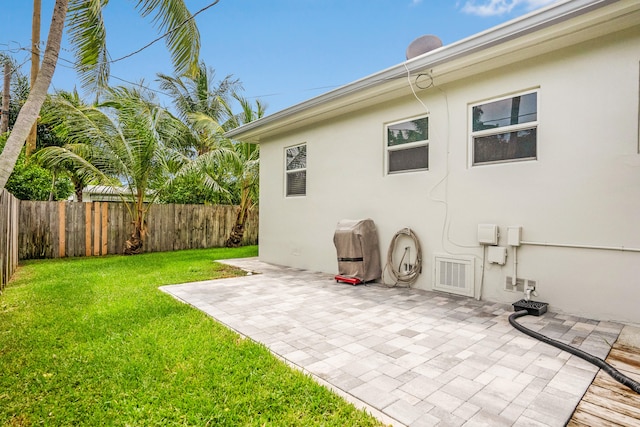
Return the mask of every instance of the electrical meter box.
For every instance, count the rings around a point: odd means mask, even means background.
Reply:
[[[483,245],[498,245],[498,239],[499,235],[498,226],[494,224],[478,224],[478,242]]]
[[[507,244],[510,246],[519,246],[521,245],[521,241],[522,227],[520,226],[509,226],[507,229]]]
[[[507,248],[500,246],[491,246],[488,248],[487,261],[490,263],[494,263],[500,265],[505,265],[507,256]]]

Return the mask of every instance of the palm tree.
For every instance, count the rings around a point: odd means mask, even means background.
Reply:
[[[226,121],[221,124],[215,119],[203,113],[194,113],[190,115],[192,125],[197,129],[215,137],[218,144],[234,151],[235,155],[234,162],[219,166],[226,168],[232,174],[239,197],[239,207],[235,223],[230,234],[225,243],[226,247],[237,247],[241,245],[249,212],[258,203],[259,175],[259,149],[256,144],[234,141],[224,137],[223,132],[258,119],[264,115],[266,106],[257,99],[255,106],[248,100],[237,93],[233,93],[232,97],[240,106],[241,112],[235,115],[232,110],[233,106],[228,102],[224,103]]]
[[[228,105],[234,93],[243,88],[238,80],[229,75],[215,85],[215,71],[201,62],[199,66],[199,72],[195,75],[184,74],[178,78],[159,73],[157,81],[159,82],[161,90],[169,94],[179,117],[185,122],[189,122],[192,115],[199,113],[207,116],[217,123],[221,123],[229,118]],[[198,156],[215,147],[216,142],[215,138],[209,138],[209,134],[196,133],[193,139],[188,141]]]
[[[224,188],[219,188],[233,201],[239,203],[239,209],[234,226],[225,246],[233,247],[241,244],[249,211],[258,202],[259,152],[258,145],[232,141],[224,137],[224,132],[246,123],[256,120],[264,115],[266,106],[258,100],[253,104],[238,93],[242,88],[240,82],[228,75],[214,86],[215,71],[201,62],[199,66],[200,72],[195,76],[184,75],[176,77],[159,74],[158,79],[163,90],[171,94],[174,106],[181,118],[190,124],[193,131],[192,137],[188,142],[199,156],[212,149],[225,149],[234,152],[234,161],[223,164],[209,163],[206,167],[209,176],[229,177],[232,183],[233,194]],[[232,111],[238,103],[240,107],[240,113],[236,114]]]
[[[240,247],[244,234],[246,221],[250,210],[256,205],[259,199],[259,148],[257,144],[242,142],[233,142],[239,160],[236,170],[236,174],[240,188],[240,200],[239,209],[234,226],[226,243],[226,247]],[[234,98],[238,101],[241,107],[241,113],[231,116],[231,120],[225,124],[225,130],[230,130],[239,126],[256,120],[264,116],[267,106],[256,99],[255,107],[246,99],[235,93]]]
[[[185,155],[190,156],[195,159],[211,151],[220,149],[233,150],[232,146],[220,144],[220,128],[219,123],[227,119],[227,104],[235,91],[241,89],[240,81],[229,75],[220,81],[216,82],[215,71],[204,63],[199,63],[199,72],[195,75],[184,74],[174,77],[159,73],[157,80],[162,90],[171,96],[174,108],[183,122],[189,124],[193,123],[193,115],[201,114],[211,120],[204,127],[189,126],[189,133],[179,139],[184,143],[183,148]],[[182,200],[195,199],[200,202],[218,202],[237,203],[238,199],[232,191],[233,178],[225,165],[216,163],[208,164],[201,163],[201,169],[193,172],[198,176],[185,176],[175,182],[175,188],[179,190],[172,195],[166,194],[170,198],[177,194]],[[202,177],[210,181],[206,186],[202,182]],[[186,192],[180,192],[179,188],[191,188]]]
[[[48,39],[42,64],[35,82],[25,103],[21,108],[13,128],[3,150],[0,154],[0,189],[4,188],[13,169],[32,126],[36,121],[41,107],[46,97],[47,91],[53,76],[59,53],[65,17],[67,12],[68,0],[56,0]]]
[[[109,74],[109,64],[106,43],[106,32],[101,10],[109,3],[103,0],[56,0],[44,55],[41,66],[28,98],[21,109],[10,136],[0,156],[0,189],[4,188],[31,128],[36,121],[43,104],[55,70],[59,54],[65,18],[69,18],[69,30],[71,44],[77,47],[76,64],[84,87],[96,89],[106,87]],[[179,73],[197,73],[198,58],[200,45],[197,27],[183,0],[137,0],[136,10],[144,17],[151,15],[160,32],[165,32],[167,45],[171,53],[173,64]]]
[[[127,208],[133,224],[133,232],[125,244],[124,254],[133,254],[142,252],[146,231],[146,219],[150,207],[175,179],[202,169],[203,164],[213,162],[224,163],[232,156],[225,150],[213,150],[195,160],[185,156],[179,144],[174,144],[185,132],[185,124],[165,109],[159,106],[151,92],[130,88],[119,87],[107,90],[104,102],[96,106],[76,105],[63,98],[57,99],[55,111],[62,116],[61,124],[55,130],[65,137],[68,143],[65,147],[46,147],[38,152],[38,159],[51,165],[67,162],[73,163],[78,173],[100,183],[110,185],[123,184],[125,191],[121,192],[121,197]],[[208,184],[214,187],[215,183],[210,178]]]
[[[3,114],[2,118],[7,120],[7,131],[12,128],[19,111],[21,107],[27,99],[29,92],[29,78],[22,73],[21,72],[15,59],[12,57],[3,53],[0,53],[0,63],[5,64],[3,63],[9,64],[10,72],[11,76],[9,84],[9,91],[5,94],[3,89],[3,99],[6,94],[9,99],[8,115]]]
[[[69,109],[80,110],[89,107],[81,98],[77,90],[71,92],[65,91],[58,91],[53,95],[48,97],[42,108],[40,122],[43,126],[48,127],[51,133],[55,134],[57,141],[67,141],[67,124],[66,120],[68,116],[63,113]],[[50,170],[54,170],[61,171],[68,175],[74,187],[74,193],[78,202],[83,202],[83,190],[91,181],[91,177],[81,172],[75,163],[67,161],[61,164],[58,160],[54,161],[55,165],[44,157],[39,157],[36,152],[35,158],[42,166]],[[89,137],[82,143],[91,144]]]

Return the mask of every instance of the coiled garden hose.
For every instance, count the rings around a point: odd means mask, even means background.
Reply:
[[[389,272],[394,282],[387,286],[395,286],[399,284],[403,284],[409,287],[415,283],[421,272],[422,256],[420,243],[416,235],[411,229],[407,227],[398,231],[391,240],[387,254],[387,261],[384,270]],[[393,256],[398,239],[403,236],[407,236],[412,239],[416,252],[416,260],[406,272],[402,272],[402,263],[404,256],[399,263],[397,268],[394,267]],[[406,261],[410,264],[410,259]],[[383,273],[383,280],[384,278],[384,271]]]
[[[516,319],[529,314],[527,310],[520,310],[509,315],[509,323],[515,328],[521,332],[531,337],[539,340],[567,352],[577,356],[590,363],[602,369],[616,381],[628,387],[635,392],[640,394],[640,383],[624,375],[602,359],[585,352],[581,350],[531,330],[516,322]]]

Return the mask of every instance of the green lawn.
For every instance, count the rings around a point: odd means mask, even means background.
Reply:
[[[256,246],[237,249],[211,249],[137,255],[132,257],[116,256],[24,262],[0,298],[0,425],[11,426],[49,425],[185,426],[376,426],[378,421],[354,407],[298,371],[293,370],[271,355],[266,348],[238,336],[199,311],[177,301],[157,289],[160,285],[234,276],[243,273],[211,260],[257,255]]]

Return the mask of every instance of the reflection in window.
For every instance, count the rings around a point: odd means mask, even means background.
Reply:
[[[472,139],[473,165],[520,160],[532,160],[537,158],[537,92],[533,92],[474,106],[471,108],[472,120]]]
[[[416,120],[389,125],[387,129],[388,138],[387,143],[388,146],[393,146],[412,142],[428,140],[428,118],[424,117]]]
[[[288,148],[287,148],[285,153],[286,159],[286,196],[302,196],[306,195],[306,144]]]

